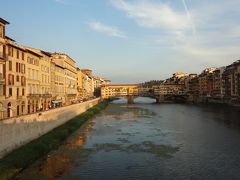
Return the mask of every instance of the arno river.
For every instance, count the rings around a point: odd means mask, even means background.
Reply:
[[[112,103],[100,114],[96,117],[90,120],[68,139],[58,150],[51,152],[48,156],[34,164],[23,172],[17,179],[50,179],[54,178],[63,179],[79,179],[83,180],[87,179],[114,179],[112,180],[121,179],[180,179],[184,180],[189,179],[214,179],[219,180],[224,179],[229,180],[233,179],[240,180],[240,109],[235,108],[207,105],[163,104],[153,104],[153,100],[145,98],[138,98],[135,104],[129,105],[123,100],[118,100]]]

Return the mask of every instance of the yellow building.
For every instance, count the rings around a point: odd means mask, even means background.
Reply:
[[[64,75],[65,73],[64,82],[64,92],[65,96],[64,100],[64,104],[70,104],[76,101],[77,97],[77,69],[76,62],[66,54],[62,53],[52,53],[52,60],[55,64],[64,68]]]
[[[107,85],[103,85],[101,88],[101,97],[105,99],[107,99],[113,97],[118,97],[133,96],[137,96],[138,94],[138,84],[111,84]]]
[[[63,64],[56,62],[56,63],[52,61],[51,64],[51,85],[52,93],[53,99],[52,97],[54,107],[59,106],[65,104],[65,77],[64,68]]]
[[[9,117],[18,116],[24,114],[25,114],[26,108],[26,92],[25,94],[26,88],[26,69],[25,50],[16,44],[15,41],[10,38],[6,37],[4,38],[6,38],[5,59],[6,59],[5,66],[5,84],[3,90],[4,96],[5,94],[5,99],[6,100],[2,101],[3,106],[8,110],[4,113],[4,118]]]
[[[94,79],[92,75],[92,70],[86,69],[81,69],[82,74],[83,72],[84,79],[83,77],[84,81],[85,97],[88,98],[93,97],[94,93]]]
[[[16,44],[14,40],[6,36],[5,35],[5,25],[9,23],[0,18],[0,40],[1,44],[0,51],[0,91],[1,89],[0,96],[0,119],[21,115],[26,113],[26,62],[25,49]]]
[[[51,65],[51,54],[41,50],[29,47],[24,47],[41,56],[40,60],[39,61],[39,76],[40,84],[39,88],[40,104],[40,110],[48,110],[51,106],[52,95],[51,88],[51,71],[50,73]]]
[[[156,87],[154,87],[154,94],[157,95],[183,95],[187,92],[185,92],[185,88],[184,84],[162,84]]]
[[[5,26],[10,23],[7,22],[7,21],[1,18],[0,19],[0,119],[4,119],[2,118],[6,117],[6,112],[7,110],[3,104],[3,101],[5,101],[5,97],[6,91],[5,93],[6,87],[6,81],[5,83],[6,75],[6,58],[7,54],[6,53],[5,30]]]
[[[41,104],[41,75],[40,77],[41,72],[40,63],[41,59],[43,56],[39,53],[37,53],[28,48],[26,48],[27,56],[27,62],[26,66],[27,70],[27,112],[29,113],[33,113],[38,111],[43,110],[43,108]]]
[[[77,99],[80,100],[84,100],[82,99],[86,98],[86,94],[85,83],[86,75],[82,73],[82,72],[78,67],[77,69]]]

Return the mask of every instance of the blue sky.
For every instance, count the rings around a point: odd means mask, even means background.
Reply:
[[[229,64],[240,58],[240,0],[234,0],[118,0],[20,0],[1,0],[1,11],[0,16],[11,23],[7,28],[7,34],[21,44],[30,46],[53,52],[63,52],[68,54],[77,61],[79,67],[93,69],[94,74],[102,76],[112,80],[115,83],[132,83],[156,79],[164,79],[168,77],[173,73],[177,71],[182,71],[188,73],[200,73],[203,68],[210,67],[218,67]]]

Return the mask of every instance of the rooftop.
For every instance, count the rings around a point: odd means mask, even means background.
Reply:
[[[11,24],[9,22],[1,18],[0,17],[0,22],[6,25],[7,24]]]

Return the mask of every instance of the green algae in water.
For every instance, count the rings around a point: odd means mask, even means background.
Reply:
[[[126,138],[118,138],[118,141],[122,143],[130,143],[130,141]]]
[[[107,143],[103,144],[95,144],[93,145],[93,149],[96,151],[103,151],[107,152],[116,150],[117,151],[124,151],[124,147],[119,144]]]
[[[173,154],[179,151],[179,147],[174,147],[169,145],[157,144],[152,143],[154,142],[149,141],[145,141],[139,144],[132,144],[128,146],[124,146],[120,144],[107,143],[103,144],[95,144],[93,145],[93,149],[96,151],[106,151],[104,152],[115,151],[131,153],[149,153],[154,155],[160,158],[171,158]]]

